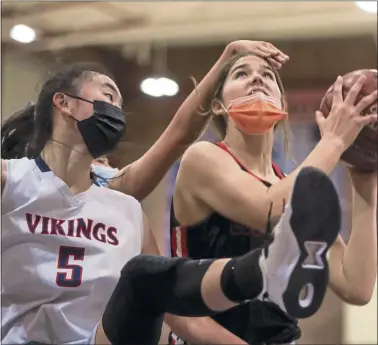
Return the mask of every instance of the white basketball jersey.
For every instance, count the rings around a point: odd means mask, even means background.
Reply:
[[[33,160],[25,159],[7,161],[7,178],[2,197],[2,241],[1,246],[2,278],[1,332],[3,344],[19,344],[35,341],[50,344],[85,344],[90,342],[108,301],[119,279],[121,270],[127,261],[141,253],[143,230],[143,217],[140,203],[133,198],[112,190],[92,185],[90,189],[76,196],[71,193],[67,185],[50,171],[42,159]]]

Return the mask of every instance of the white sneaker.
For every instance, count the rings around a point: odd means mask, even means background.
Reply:
[[[339,200],[335,187],[327,175],[317,169],[306,167],[301,170],[297,177],[293,190],[290,203],[286,207],[283,215],[273,231],[274,241],[264,250],[259,262],[264,276],[264,287],[269,299],[277,304],[293,318],[305,318],[314,314],[320,307],[325,295],[328,283],[328,265],[326,257],[327,252],[336,239],[340,229],[341,221],[341,212]]]

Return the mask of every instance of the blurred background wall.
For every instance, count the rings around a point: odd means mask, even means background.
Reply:
[[[26,2],[2,1],[2,89],[1,110],[2,120],[31,101],[35,101],[40,87],[48,73],[60,64],[80,60],[93,60],[101,62],[113,72],[125,100],[125,108],[129,115],[127,135],[110,157],[112,165],[121,167],[139,158],[156,140],[172,118],[181,103],[193,89],[192,76],[199,82],[217,59],[228,42],[238,39],[268,40],[291,57],[281,74],[288,96],[292,134],[291,150],[296,162],[289,161],[283,154],[282,138],[278,136],[275,145],[274,158],[286,172],[292,171],[307,155],[317,143],[318,133],[313,114],[325,92],[338,75],[362,68],[377,68],[377,13],[366,12],[351,2],[289,2],[285,3],[257,2],[230,3],[224,2],[150,2],[101,3],[83,2]],[[367,307],[352,307],[343,305],[330,291],[321,310],[313,317],[302,322],[303,330],[302,344],[377,344],[377,304],[376,295]],[[153,193],[142,203],[151,224],[166,235],[159,244],[160,249],[169,256],[168,229],[169,206],[179,161]],[[169,78],[177,84],[177,93],[171,90],[171,96],[152,96],[141,91],[142,80],[159,75]],[[331,176],[339,192],[343,208],[343,222],[342,235],[347,241],[349,234],[348,208],[345,191],[348,181],[343,167],[339,166]],[[27,25],[35,31],[34,39],[25,30],[17,37],[29,42],[24,44],[9,35],[13,27],[20,24]],[[208,131],[201,140],[214,140],[214,134]]]

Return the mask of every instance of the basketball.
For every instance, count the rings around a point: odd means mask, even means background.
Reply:
[[[354,142],[343,154],[341,158],[344,162],[358,170],[367,172],[377,170],[378,133],[377,122],[364,127],[359,135]],[[357,98],[357,102],[365,96],[377,90],[377,70],[373,69],[366,69],[351,72],[343,76],[343,97],[345,98],[350,89],[359,77],[364,74],[367,78],[364,85]],[[332,107],[334,83],[326,93],[321,102],[320,110],[326,118],[329,114]],[[361,115],[373,114],[377,112],[377,103],[376,101],[367,107]]]

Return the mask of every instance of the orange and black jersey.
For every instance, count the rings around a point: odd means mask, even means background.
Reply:
[[[190,257],[195,259],[214,258],[225,258],[243,255],[249,251],[262,247],[269,238],[269,234],[265,234],[228,219],[219,213],[214,212],[204,220],[197,224],[185,227],[180,226],[175,217],[173,203],[171,205],[171,217],[170,221],[171,229],[171,250],[173,256],[177,256]],[[230,154],[241,168],[262,182],[265,186],[270,187],[270,183],[261,179],[248,170],[227,148],[223,143],[217,143],[218,146]],[[273,167],[275,174],[280,178],[285,177],[277,166],[273,163]]]
[[[194,259],[225,258],[243,255],[252,250],[263,247],[269,243],[271,235],[255,230],[233,221],[215,212],[199,223],[183,228],[176,219],[172,201],[170,218],[171,254],[175,257],[189,257]],[[286,315],[275,305],[271,303],[257,301],[247,304],[241,305],[232,309],[214,316],[213,319],[232,332],[248,342],[259,342],[273,335],[271,327],[275,329],[273,333],[287,328],[291,329],[296,327],[297,322]],[[221,143],[216,144],[230,154],[241,168],[269,188],[272,184],[259,178],[251,172]],[[281,179],[285,177],[277,166],[273,164],[274,173]],[[252,323],[256,327],[251,327]]]

